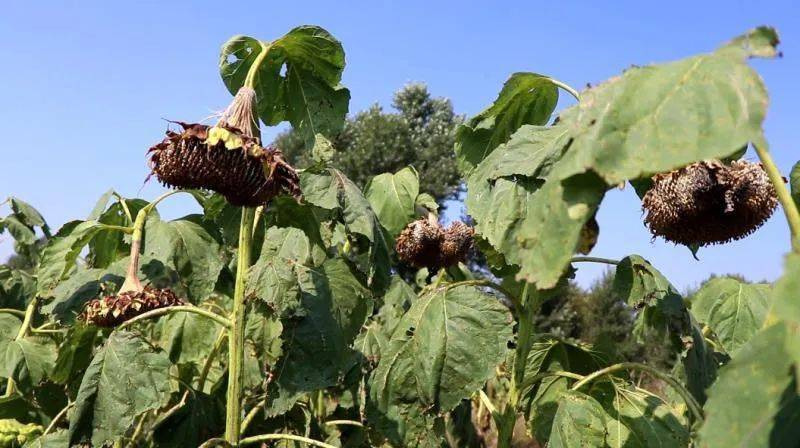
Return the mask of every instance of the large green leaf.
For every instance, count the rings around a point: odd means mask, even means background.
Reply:
[[[14,316],[7,314],[0,314],[0,377],[13,379],[20,385],[29,391],[48,376],[52,371],[56,358],[56,345],[51,339],[30,335],[17,339],[17,334],[21,326],[21,321]]]
[[[544,289],[554,286],[576,249],[583,226],[594,214],[607,189],[622,182],[681,167],[697,160],[727,157],[761,136],[761,126],[766,108],[766,92],[757,74],[746,63],[748,55],[768,56],[775,53],[774,30],[760,28],[712,53],[666,64],[628,69],[623,75],[585,91],[579,104],[563,112],[557,125],[550,128],[522,126],[510,139],[478,163],[468,180],[468,211],[476,221],[476,231],[506,258],[506,262],[520,266],[517,277]]]
[[[43,251],[38,272],[38,295],[45,298],[52,297],[54,289],[58,284],[74,267],[77,258],[83,248],[101,229],[102,225],[96,221],[74,221],[64,225],[54,237],[50,239]]]
[[[94,344],[97,338],[98,328],[87,325],[78,324],[71,326],[59,348],[51,378],[55,383],[67,385],[81,377],[91,361]]]
[[[692,298],[691,310],[697,320],[709,326],[715,333],[719,342],[727,353],[732,353],[751,338],[761,327],[765,319],[769,302],[770,284],[749,284],[733,278],[720,277],[709,280]]]
[[[567,391],[562,394],[554,419],[548,447],[557,448],[590,447],[601,447],[606,446],[606,441],[608,421],[606,413],[599,402],[590,396],[576,391]]]
[[[416,200],[419,193],[419,183],[417,171],[410,167],[406,167],[395,173],[383,173],[372,178],[365,188],[365,195],[383,227],[394,237],[398,235],[408,223],[412,221],[416,215],[415,210]]]
[[[308,238],[302,230],[295,228],[286,228],[270,227],[266,233],[263,246],[259,258],[250,269],[246,292],[247,296],[256,298],[263,301],[282,315],[291,315],[302,311],[300,304],[300,288],[297,277],[297,271],[311,264],[311,244]]]
[[[511,75],[504,85],[496,100],[491,106],[462,125],[457,129],[455,150],[462,173],[467,174],[499,145],[505,143],[516,130],[523,125],[544,125],[549,121],[558,101],[558,89],[549,77],[533,73],[519,72]]]
[[[355,353],[351,347],[367,317],[372,312],[373,304],[369,291],[359,281],[346,262],[340,259],[330,259],[317,268],[308,268],[300,274],[301,299],[304,310],[303,316],[290,319],[284,322],[284,356],[274,371],[278,372],[275,380],[285,392],[291,394],[310,391],[331,386],[351,367],[355,360]]]
[[[191,447],[199,446],[204,442],[224,431],[224,413],[219,403],[212,397],[199,391],[192,390],[187,395],[183,406],[164,420],[154,429],[153,438],[155,446],[167,448],[186,446]]]
[[[32,275],[24,270],[12,269],[6,265],[0,265],[0,308],[9,308],[23,310],[29,302],[36,294],[36,278]]]
[[[36,235],[34,230],[30,227],[26,225],[15,215],[10,215],[0,219],[0,232],[7,230],[18,244],[25,245],[33,245],[36,241]]]
[[[508,343],[512,337],[511,319],[507,309],[494,297],[472,286],[444,286],[429,292],[418,298],[397,325],[390,340],[389,345],[371,379],[371,387],[379,408],[385,411],[389,406],[414,401],[444,411],[452,409],[460,400],[469,396],[479,388],[494,374],[496,366],[504,359]]]
[[[345,54],[340,42],[322,28],[314,26],[299,26],[271,43],[244,36],[235,36],[223,45],[220,57],[220,70],[222,78],[230,92],[234,94],[243,86],[249,70],[255,70],[253,79],[257,97],[257,110],[262,121],[268,125],[274,125],[287,120],[306,138],[307,147],[312,148],[317,133],[330,137],[340,131],[347,113],[350,96],[349,90],[339,84],[345,64]]]
[[[126,256],[129,252],[129,242],[125,240],[130,238],[123,233],[113,229],[105,229],[99,231],[89,242],[89,252],[86,258],[92,267],[99,268],[107,267],[118,259]],[[89,219],[94,219],[100,223],[112,226],[132,226],[133,222],[127,216],[121,202],[115,202],[95,217],[96,213],[93,211]],[[140,199],[126,200],[126,205],[132,216],[136,216],[139,210],[147,205],[147,201]]]
[[[716,378],[717,363],[712,349],[708,345],[696,321],[686,307],[681,296],[665,277],[646,260],[636,254],[622,259],[617,267],[614,283],[614,291],[638,312],[634,326],[634,334],[642,341],[647,334],[655,334],[664,338],[681,361],[679,365],[686,380],[689,389],[699,402],[705,402],[705,390]]]
[[[119,439],[132,425],[136,416],[153,409],[158,409],[168,403],[170,390],[169,371],[171,364],[165,353],[156,351],[143,339],[130,331],[113,332],[106,343],[95,355],[84,375],[70,417],[69,440],[71,445],[83,442],[90,442],[94,446],[101,446]]]
[[[800,397],[797,391],[797,371],[800,349],[800,332],[795,324],[780,322],[759,333],[737,351],[736,356],[720,370],[719,378],[708,391],[709,398],[705,406],[706,420],[699,433],[700,447],[740,447],[745,448],[795,446],[800,434]]]
[[[191,215],[177,220],[166,222],[158,220],[153,220],[147,224],[143,253],[148,256],[161,261],[167,266],[175,270],[186,288],[190,299],[197,301],[204,300],[213,292],[218,276],[224,265],[224,261],[216,232],[200,223],[200,216]]]

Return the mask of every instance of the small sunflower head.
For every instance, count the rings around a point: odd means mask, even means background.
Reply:
[[[396,249],[399,258],[404,262],[418,268],[426,267],[433,270],[453,265],[465,259],[472,246],[472,241],[474,230],[470,227],[460,222],[455,222],[446,229],[436,222],[426,219],[419,219],[409,224],[397,238]]]
[[[115,295],[111,295],[89,301],[85,306],[79,318],[87,323],[100,327],[115,327],[132,318],[149,311],[170,306],[182,305],[186,303],[169,289],[162,289],[152,288],[148,286],[142,291],[127,291]]]

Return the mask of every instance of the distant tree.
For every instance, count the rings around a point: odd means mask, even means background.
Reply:
[[[425,84],[414,83],[405,86],[395,93],[392,105],[397,112],[385,112],[381,106],[376,104],[348,119],[342,132],[332,141],[337,151],[333,163],[362,188],[373,176],[386,172],[394,172],[411,164],[420,174],[420,191],[433,195],[440,204],[444,200],[454,198],[459,191],[460,181],[453,150],[456,127],[463,121],[463,117],[454,113],[450,100],[445,98],[432,98]],[[300,168],[309,165],[309,151],[305,150],[303,137],[290,130],[279,135],[273,144],[282,150],[289,161]]]

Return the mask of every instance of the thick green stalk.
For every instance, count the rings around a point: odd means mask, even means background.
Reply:
[[[242,208],[242,214],[240,226],[237,269],[232,311],[230,319],[231,327],[229,339],[228,383],[226,399],[226,423],[225,440],[235,447],[239,442],[242,414],[241,404],[242,385],[242,368],[244,352],[245,294],[246,278],[251,259],[252,232],[254,220],[254,208]]]
[[[529,295],[529,284],[525,283],[521,296],[516,303],[520,306],[518,313],[518,335],[508,400],[504,410],[498,430],[498,448],[510,448],[512,440],[514,427],[517,419],[517,412],[522,396],[523,382],[526,362],[532,346],[534,329],[534,318],[538,308],[538,300],[533,300]]]
[[[766,172],[776,191],[777,196],[782,206],[790,229],[792,247],[795,252],[800,252],[800,213],[797,206],[791,196],[791,194],[785,184],[784,179],[772,158],[768,150],[768,146],[765,140],[761,139],[758,143],[754,145],[755,150]]]

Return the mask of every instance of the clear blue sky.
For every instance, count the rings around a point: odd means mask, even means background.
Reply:
[[[343,81],[352,91],[351,113],[377,102],[388,106],[395,89],[410,81],[425,81],[434,94],[451,98],[457,111],[472,116],[492,101],[510,72],[533,71],[553,76],[577,87],[607,79],[630,65],[666,61],[709,50],[752,27],[763,24],[776,26],[781,34],[784,59],[753,62],[766,81],[772,99],[765,129],[779,165],[786,174],[800,154],[797,150],[800,133],[800,6],[795,2],[543,2],[453,2],[427,1],[309,2],[12,2],[4,5],[0,20],[0,52],[6,61],[0,71],[0,134],[6,138],[0,149],[0,197],[16,195],[38,207],[54,227],[87,214],[100,194],[112,186],[126,196],[155,197],[162,189],[153,181],[142,187],[148,172],[143,153],[162,136],[166,124],[161,118],[200,120],[225,106],[229,99],[216,71],[219,46],[233,34],[246,34],[269,40],[300,24],[321,24],[343,42],[348,58]],[[788,248],[788,232],[780,210],[756,235],[737,243],[700,250],[700,262],[694,261],[686,249],[651,239],[643,225],[638,201],[630,188],[608,194],[600,213],[601,237],[593,255],[617,258],[636,252],[650,259],[680,290],[696,284],[712,273],[738,272],[753,280],[777,278],[781,270],[781,256]],[[162,215],[176,217],[196,210],[190,199],[164,208]],[[601,272],[600,267],[582,266],[578,279],[585,285]],[[12,250],[6,237],[0,237],[0,259]]]

